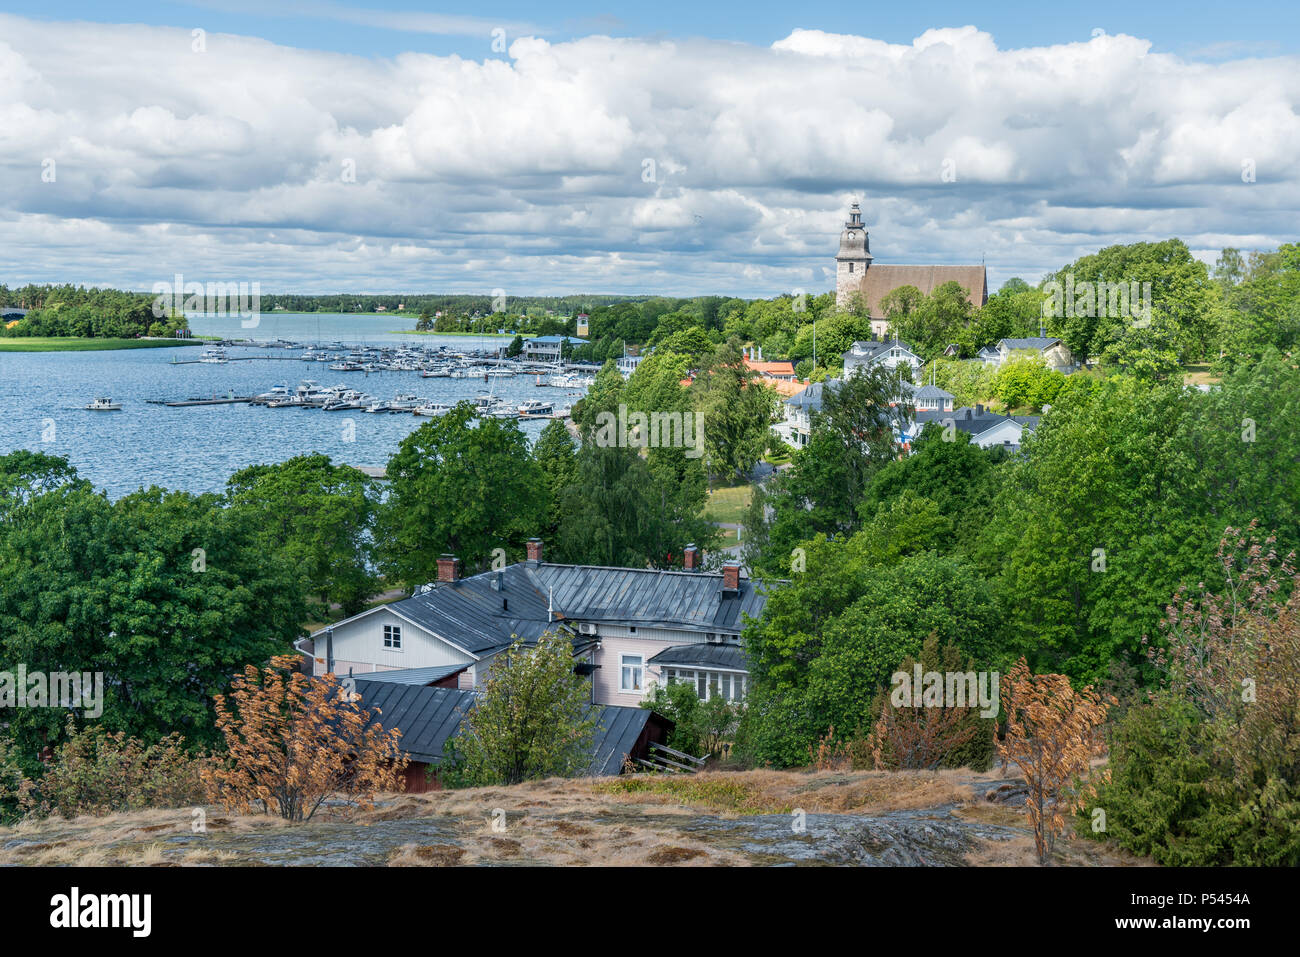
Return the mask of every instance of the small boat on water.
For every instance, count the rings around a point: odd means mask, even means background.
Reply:
[[[388,411],[396,413],[407,412],[412,412],[422,406],[425,402],[419,397],[410,393],[398,393],[388,404]]]
[[[290,394],[286,385],[275,385],[267,392],[255,395],[252,400],[252,404],[268,404],[275,400],[288,398]]]
[[[83,408],[91,411],[120,411],[122,408],[122,404],[113,402],[109,397],[97,397]]]
[[[555,410],[552,402],[544,400],[530,399],[525,401],[518,406],[518,413],[520,417],[539,417],[544,416],[548,417],[553,415]]]
[[[443,403],[429,402],[417,408],[413,411],[414,415],[419,416],[434,417],[443,415],[450,411],[451,406]]]

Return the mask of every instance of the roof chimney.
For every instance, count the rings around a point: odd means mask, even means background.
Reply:
[[[739,562],[729,561],[722,565],[722,585],[724,591],[730,591],[734,592],[739,591],[740,586],[739,584],[740,566]]]
[[[527,554],[527,561],[534,563],[540,563],[542,560],[543,544],[541,539],[535,537],[528,540],[526,544]]]
[[[700,566],[700,552],[694,542],[685,546],[683,553],[684,568],[688,571],[697,571]]]
[[[976,408],[976,416],[982,416],[984,412],[984,406],[981,404],[977,404],[975,408]]]
[[[437,559],[437,567],[438,581],[453,583],[460,578],[460,560],[454,555],[444,553]]]

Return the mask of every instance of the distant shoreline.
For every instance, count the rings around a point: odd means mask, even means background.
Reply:
[[[205,339],[117,338],[70,337],[0,337],[0,352],[57,352],[106,351],[127,349],[190,347],[209,344]]]
[[[458,332],[445,332],[413,330],[389,330],[388,334],[405,335],[409,334],[416,335],[428,335],[485,338],[513,339],[516,334],[512,333]]]

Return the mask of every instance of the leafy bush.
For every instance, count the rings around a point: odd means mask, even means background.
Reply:
[[[1278,562],[1272,536],[1260,542],[1252,527],[1243,533],[1229,527],[1218,551],[1226,585],[1221,596],[1204,591],[1194,599],[1180,592],[1166,612],[1164,641],[1152,648],[1152,661],[1168,675],[1167,687],[1131,710],[1113,729],[1111,744],[1112,780],[1091,807],[1106,811],[1106,828],[1095,833],[1167,865],[1295,866],[1300,863],[1300,681],[1300,581],[1289,555]]]
[[[996,717],[982,718],[978,702],[970,707],[951,707],[895,708],[890,706],[891,693],[886,691],[877,695],[874,703],[872,731],[865,743],[871,766],[878,769],[926,769],[966,767],[980,772],[991,767],[994,754],[994,733]],[[975,665],[953,644],[941,644],[933,633],[926,639],[920,656],[904,658],[897,671],[911,675],[915,665],[920,663],[923,672],[975,672]],[[913,694],[919,694],[921,689],[913,689]]]
[[[182,807],[203,804],[207,794],[199,773],[206,759],[187,753],[183,736],[174,733],[148,745],[121,732],[110,733],[98,725],[77,731],[69,718],[66,741],[55,750],[52,761],[39,781],[17,781],[20,809],[41,817],[57,814],[69,819],[81,814],[97,815],[148,808]],[[5,774],[0,760],[0,777]]]
[[[652,709],[673,721],[675,726],[668,739],[668,746],[695,756],[713,755],[720,753],[724,744],[734,736],[742,708],[717,695],[704,702],[700,699],[693,683],[673,682],[665,686],[657,685],[641,706]]]

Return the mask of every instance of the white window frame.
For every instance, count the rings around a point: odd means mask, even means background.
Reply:
[[[382,640],[384,649],[392,651],[402,651],[402,628],[400,624],[394,624],[390,623],[382,625]]]
[[[644,655],[623,653],[620,657],[620,693],[642,693],[645,688],[645,660]],[[633,683],[639,687],[629,687],[627,679],[629,674],[629,669],[634,677]]]

